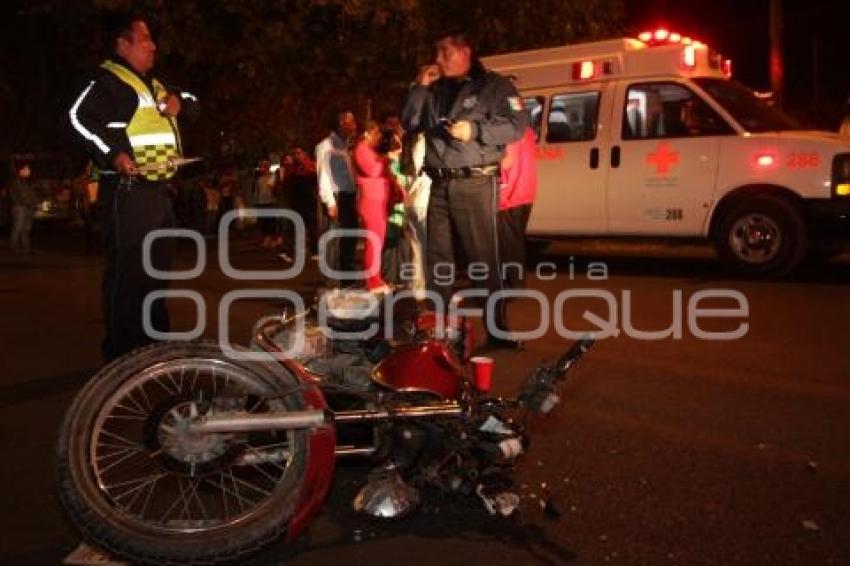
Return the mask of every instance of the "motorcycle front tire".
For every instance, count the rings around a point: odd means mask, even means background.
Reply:
[[[217,345],[211,342],[158,343],[132,352],[104,367],[79,392],[66,414],[60,430],[57,447],[57,474],[59,498],[70,519],[87,541],[121,559],[144,565],[166,565],[239,563],[247,556],[285,535],[288,523],[297,510],[298,500],[304,485],[309,456],[308,433],[302,430],[294,431],[286,480],[281,476],[280,483],[264,502],[236,522],[197,530],[164,528],[144,522],[144,510],[141,520],[136,520],[116,507],[104,493],[95,476],[90,456],[93,428],[101,408],[123,384],[162,364],[181,364],[188,360],[225,361],[238,378],[271,396],[290,391],[280,398],[285,410],[297,411],[305,408],[304,396],[290,393],[298,388],[298,379],[279,365],[271,363],[227,360]]]

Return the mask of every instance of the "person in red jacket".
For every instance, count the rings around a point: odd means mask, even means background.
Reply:
[[[506,288],[516,289],[523,287],[523,276],[525,269],[525,234],[537,188],[536,151],[536,140],[533,128],[527,128],[521,139],[508,145],[505,156],[501,163],[501,188],[499,198],[498,230],[499,236],[500,258],[503,269],[504,284]]]
[[[381,276],[381,254],[386,234],[389,204],[397,193],[390,174],[388,157],[378,151],[383,136],[378,123],[369,121],[362,138],[355,148],[354,159],[356,165],[358,193],[357,200],[357,210],[364,228],[377,236],[378,243],[372,238],[366,238],[363,260],[363,269],[370,273],[365,282],[367,289],[375,293],[389,292],[390,288]]]

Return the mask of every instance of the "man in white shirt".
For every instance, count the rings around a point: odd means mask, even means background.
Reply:
[[[349,151],[349,141],[356,133],[357,125],[353,113],[349,111],[341,111],[332,113],[330,125],[331,133],[316,146],[316,156],[319,196],[326,209],[330,220],[329,229],[358,229],[356,205],[357,185]],[[327,264],[337,270],[350,271],[354,270],[354,258],[357,240],[355,237],[335,238],[328,247]]]

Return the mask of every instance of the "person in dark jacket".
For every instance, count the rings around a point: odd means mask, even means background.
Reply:
[[[516,90],[507,78],[485,69],[473,53],[468,36],[462,32],[451,32],[438,37],[436,63],[422,67],[414,85],[410,89],[402,111],[402,125],[410,135],[425,134],[426,148],[423,171],[433,180],[428,209],[427,265],[430,290],[439,292],[447,305],[453,286],[440,273],[453,270],[456,256],[462,254],[479,274],[481,263],[487,267],[486,280],[470,272],[470,280],[492,293],[503,290],[499,268],[499,252],[497,228],[499,166],[506,145],[519,139],[526,127],[527,117]],[[520,348],[521,344],[507,337],[507,316],[504,301],[497,301],[494,308],[487,308],[485,319],[489,344],[494,347]]]
[[[112,42],[113,53],[75,100],[69,111],[72,126],[88,150],[100,173],[99,199],[106,264],[103,283],[103,301],[106,335],[102,345],[103,356],[109,361],[133,349],[153,341],[150,331],[169,332],[170,324],[163,297],[150,304],[150,328],[145,328],[143,312],[145,298],[151,293],[167,289],[167,281],[153,276],[144,268],[142,244],[146,236],[154,230],[174,228],[176,224],[167,182],[175,175],[174,160],[181,158],[182,150],[176,118],[196,100],[191,94],[168,89],[150,74],[154,64],[156,48],[144,16],[117,13],[108,20],[107,39]],[[151,266],[160,271],[169,271],[173,245],[169,238],[156,238],[150,252]]]
[[[10,185],[10,195],[12,216],[11,245],[12,253],[32,254],[30,237],[34,215],[38,201],[38,196],[35,189],[31,183],[31,168],[29,164],[24,162],[15,167],[15,176]]]

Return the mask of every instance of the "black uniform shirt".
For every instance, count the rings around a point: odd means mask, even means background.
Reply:
[[[516,90],[510,80],[496,73],[487,71],[479,61],[475,60],[468,76],[461,79],[441,78],[428,87],[416,84],[410,90],[402,112],[402,124],[409,133],[424,132],[427,146],[424,164],[428,167],[456,168],[498,164],[502,157],[507,144],[519,139],[526,128],[527,117]],[[471,121],[473,128],[473,138],[468,142],[462,142],[451,137],[446,128],[447,123],[461,120]]]

